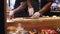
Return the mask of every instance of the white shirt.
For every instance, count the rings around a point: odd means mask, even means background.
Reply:
[[[10,0],[10,9],[13,9],[14,7],[15,1],[17,0]],[[9,0],[7,0],[7,4],[9,7]]]

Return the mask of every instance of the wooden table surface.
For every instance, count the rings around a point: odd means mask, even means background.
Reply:
[[[12,26],[17,26],[18,23],[21,23],[23,28],[27,29],[25,30],[31,30],[29,29],[35,28],[39,31],[42,29],[55,29],[60,28],[60,17],[42,17],[34,19],[28,18],[16,18],[12,20],[15,22],[7,22],[5,27],[6,27],[7,30],[7,27]]]

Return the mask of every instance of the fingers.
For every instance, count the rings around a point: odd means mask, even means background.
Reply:
[[[39,12],[35,12],[33,16],[30,18],[37,18],[41,15],[40,14]]]
[[[28,8],[29,14],[29,16],[32,16],[34,12],[34,9],[32,8]]]
[[[10,11],[9,14],[9,18],[13,18],[14,17],[13,14],[14,16],[14,11]]]
[[[10,11],[9,13],[9,17],[10,16],[14,14],[14,11]]]

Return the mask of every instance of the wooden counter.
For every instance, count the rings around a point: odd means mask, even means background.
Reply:
[[[17,23],[21,23],[23,28],[27,29],[25,30],[30,30],[32,28],[36,28],[39,32],[41,28],[42,29],[55,29],[60,28],[60,17],[41,17],[37,19],[24,18],[17,18],[13,19],[14,22],[9,23],[8,21],[6,24],[6,28],[9,26],[17,26]]]

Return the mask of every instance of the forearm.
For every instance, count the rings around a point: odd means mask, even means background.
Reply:
[[[47,11],[50,7],[52,3],[53,2],[50,2],[46,4],[43,8],[39,10],[39,13],[43,13],[42,14]]]
[[[27,4],[29,8],[33,8],[32,5],[32,4],[31,0],[27,0]]]
[[[21,5],[12,11],[16,11],[23,10],[26,6],[26,2],[23,3],[23,2],[20,4]]]

